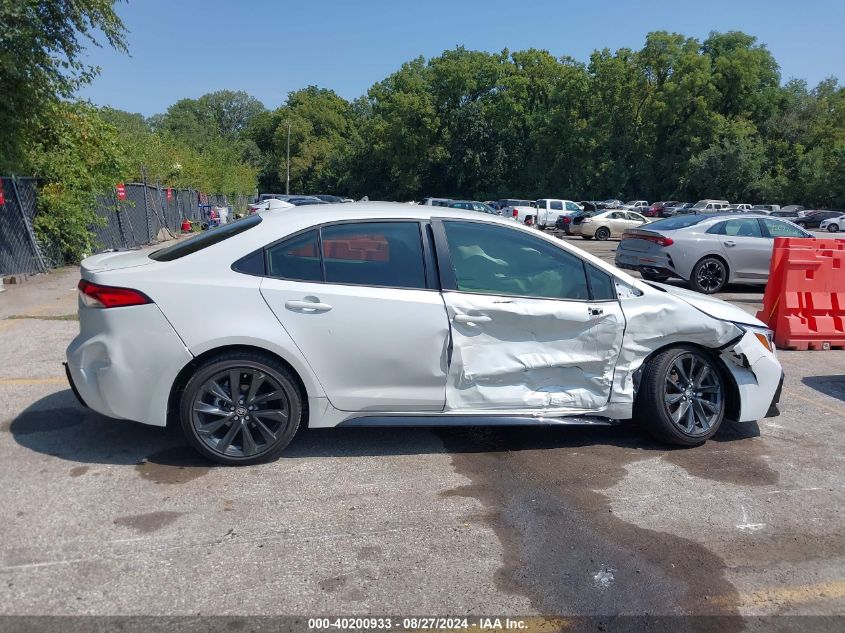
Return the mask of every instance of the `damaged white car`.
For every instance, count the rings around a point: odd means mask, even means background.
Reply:
[[[753,422],[775,408],[783,378],[769,329],[743,310],[704,295],[637,280],[577,248],[509,221],[451,209],[386,203],[325,205],[318,214],[281,210],[257,214],[154,252],[107,253],[85,259],[79,289],[80,333],[67,349],[69,382],[84,404],[105,415],[155,425],[180,424],[189,442],[205,456],[224,464],[250,464],[278,456],[300,427],[360,426],[606,424],[633,418],[660,440],[679,445],[698,445],[714,434],[724,419]]]

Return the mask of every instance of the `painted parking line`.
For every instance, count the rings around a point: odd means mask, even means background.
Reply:
[[[845,417],[845,408],[825,404],[818,401],[818,399],[810,398],[801,395],[791,390],[784,389],[783,393],[789,395],[789,397],[795,398],[811,404],[816,407],[820,408],[840,416]]]
[[[841,579],[823,583],[791,586],[765,588],[747,593],[741,593],[738,598],[738,606],[751,609],[768,605],[794,605],[845,598],[845,580]]]
[[[35,378],[8,378],[6,379],[0,378],[0,386],[5,385],[30,385],[53,384],[67,384],[67,379],[63,376],[56,376],[58,377]]]

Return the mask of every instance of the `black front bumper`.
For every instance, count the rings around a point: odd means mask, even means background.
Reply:
[[[82,406],[86,408],[89,408],[81,396],[78,390],[75,385],[67,362],[63,362],[63,364],[68,382],[71,389],[74,395]]]
[[[776,391],[770,404],[770,406],[766,414],[765,418],[780,416],[780,412],[778,406],[782,391],[785,377],[785,374],[782,372],[780,380]]]

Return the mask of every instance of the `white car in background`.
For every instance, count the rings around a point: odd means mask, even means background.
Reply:
[[[66,367],[71,386],[84,404],[106,416],[161,426],[179,424],[189,443],[205,456],[224,464],[252,464],[279,456],[300,427],[377,426],[608,424],[634,417],[661,441],[686,446],[701,444],[717,431],[724,419],[751,422],[773,412],[783,378],[768,328],[744,310],[714,298],[641,281],[549,235],[479,212],[393,203],[328,204],[320,215],[292,209],[257,214],[150,253],[141,251],[104,253],[83,260],[79,288],[80,333],[68,346]]]
[[[845,229],[845,214],[839,216],[826,219],[821,222],[819,226],[819,231],[837,232]]]

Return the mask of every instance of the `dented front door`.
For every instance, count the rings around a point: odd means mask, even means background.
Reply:
[[[509,410],[540,411],[597,411],[606,405],[610,395],[614,370],[621,346],[625,322],[610,276],[553,243],[522,230],[474,222],[444,221],[438,229],[438,254],[443,282],[443,296],[451,329],[451,344],[446,395],[447,411]],[[445,244],[448,248],[448,258],[440,257]]]

